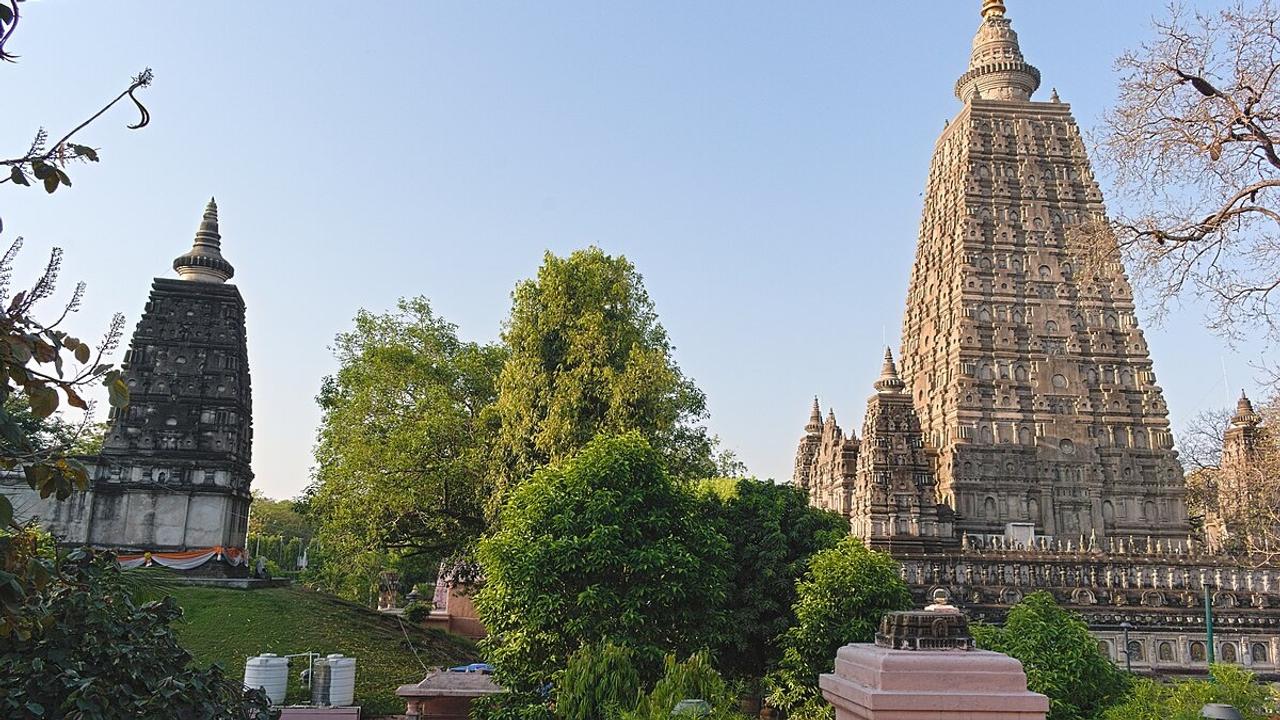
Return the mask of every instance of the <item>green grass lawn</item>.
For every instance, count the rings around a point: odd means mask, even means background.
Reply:
[[[479,659],[473,644],[462,638],[434,630],[425,630],[405,624],[404,631],[396,619],[331,596],[295,587],[243,590],[180,586],[166,589],[184,610],[184,617],[174,626],[180,642],[201,663],[220,663],[231,677],[242,679],[245,659],[268,651],[280,655],[306,652],[337,653],[356,658],[355,703],[362,705],[366,715],[402,713],[405,706],[394,693],[399,685],[418,681],[426,674],[422,666],[457,665]],[[290,671],[289,702],[304,701],[305,691],[298,679],[299,670],[306,667],[304,659],[296,659]]]

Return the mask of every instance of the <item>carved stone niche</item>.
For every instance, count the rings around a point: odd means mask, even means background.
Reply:
[[[1093,605],[1097,603],[1096,597],[1092,591],[1086,588],[1077,588],[1072,591],[1072,603],[1078,605]]]
[[[921,651],[960,650],[974,650],[975,642],[968,632],[968,622],[964,615],[957,612],[926,611],[890,612],[882,620],[880,629],[875,638],[875,645],[888,649]]]

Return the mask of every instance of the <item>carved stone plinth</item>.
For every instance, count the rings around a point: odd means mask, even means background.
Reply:
[[[894,650],[871,644],[851,644],[838,650],[834,673],[820,676],[820,687],[824,697],[835,707],[837,720],[1044,720],[1050,704],[1045,696],[1028,691],[1022,666],[1017,660],[1001,654],[987,651],[924,651]]]

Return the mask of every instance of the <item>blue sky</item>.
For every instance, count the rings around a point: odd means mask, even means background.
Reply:
[[[219,198],[224,249],[247,303],[255,411],[255,487],[275,497],[294,495],[308,483],[320,377],[335,370],[328,346],[358,308],[387,309],[401,296],[423,295],[469,339],[496,340],[514,283],[534,273],[545,250],[563,253],[591,244],[631,258],[643,274],[684,369],[709,394],[712,427],[758,476],[787,478],[812,396],[834,406],[845,429],[857,428],[887,338],[896,347],[930,154],[944,121],[960,109],[952,85],[965,68],[981,0],[733,2],[203,2],[31,0],[11,47],[20,64],[0,68],[5,106],[0,125],[6,156],[20,153],[39,124],[56,131],[74,126],[145,66],[155,68],[156,84],[143,95],[154,119],[145,131],[127,132],[128,109],[107,116],[80,139],[102,150],[100,165],[71,168],[74,187],[51,196],[7,185],[0,189],[1,242],[27,236],[18,279],[31,277],[53,244],[66,248],[64,287],[87,280],[90,295],[73,328],[84,337],[98,334],[117,309],[136,324],[153,276],[168,276],[171,259],[187,248],[209,195]],[[1007,0],[1026,55],[1064,99],[1087,130],[1115,96],[1114,56],[1144,37],[1163,0]],[[1251,388],[1261,347],[1230,347],[1200,328],[1201,308],[1191,305],[1147,335],[1176,429],[1204,408],[1226,404],[1241,386]]]

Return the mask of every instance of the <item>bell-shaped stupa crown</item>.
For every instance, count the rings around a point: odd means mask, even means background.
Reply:
[[[194,240],[192,249],[174,260],[173,268],[183,280],[224,283],[234,275],[234,267],[221,255],[217,205],[215,200],[211,198],[205,210]]]
[[[881,394],[895,394],[902,393],[905,388],[905,383],[900,377],[890,348],[886,346],[881,376],[874,384],[876,391]]]
[[[1017,34],[1012,29],[1003,0],[984,0],[981,11],[982,23],[974,39],[969,69],[956,83],[956,96],[966,103],[974,99],[1016,101],[1028,101],[1041,84],[1040,70],[1024,61]]]

